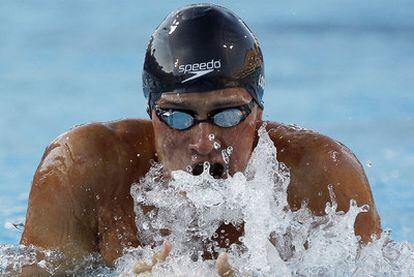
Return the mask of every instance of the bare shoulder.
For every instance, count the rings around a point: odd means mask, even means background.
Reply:
[[[357,216],[356,232],[360,234],[365,241],[369,240],[369,235],[379,230],[380,222],[368,180],[361,164],[349,148],[337,141],[320,133],[293,125],[286,125],[278,123],[268,123],[267,128],[270,137],[274,142],[278,152],[278,159],[286,164],[290,170],[291,180],[288,191],[288,200],[293,210],[298,209],[304,200],[309,201],[309,208],[316,214],[324,214],[325,204],[330,201],[328,189],[328,185],[332,186],[338,205],[339,210],[348,211],[351,198],[355,200],[359,206],[365,204],[370,205],[370,211],[366,214]]]
[[[129,193],[130,185],[148,171],[150,165],[149,160],[154,157],[150,131],[151,127],[146,121],[134,120],[123,120],[106,123],[91,123],[75,127],[59,136],[47,147],[33,179],[30,195],[25,229],[22,239],[22,243],[48,247],[60,246],[71,242],[79,244],[85,249],[94,250],[96,246],[95,238],[98,226],[97,213],[102,203],[112,203],[114,198],[130,197]]]
[[[46,149],[41,162],[37,171],[37,175],[51,170],[57,170],[65,174],[65,178],[79,179],[80,178],[91,179],[101,177],[102,179],[106,175],[117,174],[116,169],[122,166],[133,166],[128,163],[138,164],[142,164],[144,160],[148,160],[154,157],[152,126],[149,121],[136,119],[121,120],[102,123],[91,123],[77,126],[62,134],[53,141]],[[94,179],[96,184],[97,179]]]
[[[277,123],[268,123],[267,128],[270,137],[274,142],[278,150],[278,154],[280,158],[286,159],[288,163],[291,163],[298,167],[304,168],[311,167],[313,162],[319,169],[327,173],[335,173],[335,167],[338,170],[350,169],[358,171],[358,173],[362,173],[362,166],[352,151],[342,143],[318,132],[300,127],[296,125],[288,125]],[[323,165],[322,168],[318,166]]]
[[[268,132],[278,151],[278,159],[284,162],[290,168],[293,182],[301,183],[301,190],[306,192],[310,195],[317,194],[327,196],[327,186],[332,185],[336,191],[340,192],[338,196],[345,195],[353,195],[357,197],[354,192],[350,191],[356,188],[359,190],[363,188],[370,191],[368,182],[361,164],[351,150],[341,143],[329,137],[314,131],[306,129],[293,125],[286,125],[275,123],[268,124]]]
[[[100,147],[104,146],[118,144],[119,148],[129,144],[135,146],[143,143],[144,142],[152,143],[153,134],[151,122],[147,120],[135,119],[124,119],[115,121],[90,123],[76,126],[59,136],[53,141],[49,147],[68,145],[80,151],[84,151],[89,152],[98,149],[101,154],[104,149]],[[107,151],[113,148],[106,147]]]

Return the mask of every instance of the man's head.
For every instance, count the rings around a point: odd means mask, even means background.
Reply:
[[[193,167],[193,173],[199,173],[202,162],[209,161],[212,165],[212,172],[219,178],[227,167],[230,174],[244,170],[252,150],[257,122],[261,121],[261,115],[263,106],[262,99],[264,87],[264,71],[262,54],[256,39],[244,22],[229,10],[212,4],[198,4],[184,7],[168,15],[155,31],[150,40],[146,54],[143,75],[144,94],[148,100],[148,108],[154,127],[157,153],[167,172],[178,169],[184,169],[189,165]],[[230,162],[226,163],[225,152],[229,146],[233,148]]]

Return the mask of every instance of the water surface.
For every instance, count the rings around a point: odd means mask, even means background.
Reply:
[[[263,48],[266,70],[265,119],[296,124],[319,131],[341,141],[350,147],[360,159],[369,178],[384,227],[393,229],[393,239],[413,241],[414,229],[414,201],[414,143],[414,81],[412,77],[414,70],[414,3],[410,1],[311,1],[216,1],[237,12],[256,33]],[[23,222],[32,178],[44,149],[52,139],[76,124],[131,117],[146,118],[145,101],[142,94],[140,76],[146,43],[151,33],[163,17],[171,10],[189,1],[155,1],[142,3],[135,1],[19,1],[0,2],[0,173],[0,243],[17,244],[21,233],[10,228],[10,222]]]

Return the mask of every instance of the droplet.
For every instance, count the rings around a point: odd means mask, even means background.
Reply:
[[[149,226],[147,222],[144,222],[142,226],[144,230],[148,230],[149,228]]]
[[[370,169],[373,165],[373,163],[371,161],[367,160],[366,162],[366,166],[370,167]]]
[[[207,161],[205,161],[203,165],[204,171],[205,171],[209,172],[210,167],[210,163]]]
[[[233,153],[233,147],[232,146],[228,146],[227,149],[227,154],[230,155]]]
[[[368,212],[369,210],[369,206],[370,205],[366,204],[362,206],[361,207],[361,211],[364,212]]]
[[[186,167],[186,171],[190,173],[192,172],[192,166],[191,165],[187,165]]]
[[[229,162],[229,155],[226,150],[222,150],[221,153],[222,154],[222,158],[225,164],[228,164]]]
[[[213,145],[215,147],[213,148],[217,150],[221,148],[221,144],[215,141]]]
[[[215,136],[212,132],[211,135],[210,133],[208,137],[210,141],[213,141],[215,138]]]

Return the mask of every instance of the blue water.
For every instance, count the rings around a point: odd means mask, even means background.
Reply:
[[[414,169],[414,73],[414,1],[311,1],[215,1],[238,13],[256,33],[261,43],[265,58],[266,70],[265,119],[297,124],[317,130],[345,143],[355,152],[366,170],[382,220],[383,227],[393,229],[393,239],[414,241]],[[10,228],[9,222],[20,222],[24,220],[31,181],[44,149],[53,138],[73,126],[82,123],[131,117],[146,118],[140,76],[145,48],[150,34],[161,20],[171,10],[190,1],[88,1],[84,0],[28,1],[0,1],[0,243],[18,243],[20,232]]]

